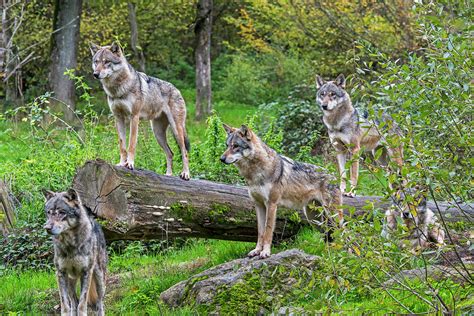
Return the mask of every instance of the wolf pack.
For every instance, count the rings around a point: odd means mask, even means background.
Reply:
[[[377,162],[385,166],[396,166],[394,172],[399,173],[403,163],[403,145],[401,141],[388,142],[385,136],[403,138],[402,132],[389,115],[385,114],[375,121],[355,108],[347,91],[345,77],[341,74],[335,80],[327,81],[316,75],[316,101],[323,113],[323,122],[327,128],[330,142],[336,153],[339,176],[333,176],[320,166],[297,161],[280,154],[263,142],[255,132],[245,125],[234,127],[222,124],[227,135],[226,149],[220,158],[222,163],[234,165],[247,183],[249,195],[255,205],[258,235],[256,247],[248,253],[249,257],[266,258],[270,256],[277,209],[281,207],[303,211],[307,220],[321,230],[329,243],[332,239],[332,232],[336,229],[345,229],[343,210],[343,197],[353,198],[356,193],[359,169],[359,156],[363,150],[374,156],[376,151],[383,150]],[[172,176],[173,152],[168,144],[166,134],[169,126],[181,153],[183,169],[179,176],[184,180],[190,180],[189,157],[190,144],[186,132],[186,106],[180,91],[171,83],[149,76],[134,69],[127,61],[121,47],[114,43],[107,46],[91,45],[93,77],[99,79],[106,94],[108,103],[115,120],[119,143],[120,158],[118,166],[134,170],[139,121],[143,119],[150,121],[154,136],[166,155],[166,175]],[[107,263],[107,255],[105,239],[99,224],[94,220],[92,212],[82,202],[77,192],[70,188],[67,192],[45,191],[45,209],[47,221],[44,227],[53,238],[54,258],[62,315],[87,315],[88,309],[99,315],[105,315],[104,303]],[[407,189],[403,183],[392,189],[392,207],[386,210],[382,236],[389,238],[400,222],[405,226],[412,251],[444,245],[444,231],[433,211],[427,207],[427,189],[419,185]],[[348,158],[350,163],[350,189],[346,190],[346,162]],[[126,132],[128,128],[129,132],[128,148],[126,144]],[[79,296],[76,290],[78,282],[80,286]]]

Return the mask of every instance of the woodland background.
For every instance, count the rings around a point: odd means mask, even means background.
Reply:
[[[14,228],[5,233],[0,241],[0,313],[46,313],[54,311],[58,300],[49,238],[42,228],[44,222],[42,189],[64,190],[70,186],[76,169],[89,159],[101,158],[111,163],[118,161],[118,149],[113,121],[100,83],[92,77],[89,42],[107,46],[115,41],[121,44],[130,63],[148,74],[173,83],[182,92],[188,107],[187,127],[191,140],[191,177],[236,184],[244,184],[234,167],[221,164],[218,158],[224,150],[225,137],[221,122],[233,125],[248,124],[273,148],[293,158],[321,165],[335,173],[334,153],[328,144],[321,111],[315,101],[315,74],[331,79],[343,72],[348,78],[348,91],[355,105],[377,118],[382,111],[389,112],[403,130],[406,156],[402,173],[408,185],[422,184],[429,187],[429,198],[456,203],[473,200],[472,111],[473,10],[471,1],[354,1],[262,0],[228,1],[215,0],[183,1],[26,1],[2,0],[2,43],[0,52],[3,80],[0,92],[0,175],[9,190],[16,217]],[[347,253],[340,241],[326,247],[318,232],[305,228],[294,239],[281,241],[275,251],[296,247],[323,257],[326,263],[315,275],[315,281],[306,290],[270,300],[251,293],[265,290],[265,284],[254,281],[246,288],[234,289],[219,302],[229,312],[240,310],[253,314],[262,310],[269,312],[288,305],[301,307],[310,312],[434,313],[440,311],[458,313],[473,310],[472,264],[465,265],[459,260],[472,253],[473,229],[471,216],[464,221],[444,225],[450,234],[447,247],[415,256],[397,243],[380,238],[383,210],[368,206],[370,220],[355,217],[348,224],[348,232],[360,241],[360,254]],[[252,247],[251,243],[210,240],[179,239],[149,242],[115,242],[108,247],[111,259],[106,309],[111,313],[132,313],[138,308],[149,314],[192,314],[213,312],[215,306],[189,306],[171,310],[158,300],[160,293],[175,283],[214,265],[244,256]],[[146,123],[141,123],[136,162],[137,167],[165,173],[165,158]],[[361,171],[360,194],[386,196],[392,194],[387,185],[395,176],[382,169],[369,167],[371,160],[367,157]],[[388,289],[383,282],[399,272],[439,264],[451,266],[454,274],[424,279],[408,279]],[[180,158],[175,156],[175,172],[181,169]],[[209,90],[199,88],[209,80]],[[57,40],[64,35],[68,43]]]

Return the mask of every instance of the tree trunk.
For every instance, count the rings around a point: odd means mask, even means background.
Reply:
[[[123,167],[111,166],[102,160],[88,162],[78,170],[73,182],[73,186],[79,194],[84,205],[90,209],[99,219],[104,228],[107,240],[127,239],[131,240],[164,239],[176,237],[199,237],[232,240],[255,241],[257,234],[256,216],[253,203],[249,197],[246,187],[229,185],[202,180],[184,181],[177,177],[158,175],[150,171],[140,170],[131,171]],[[301,225],[306,225],[302,211],[294,211],[281,208],[277,214],[277,222],[274,235],[276,240],[288,238],[297,233]],[[369,205],[373,204],[378,208],[385,208],[390,204],[377,197],[356,197],[343,200],[347,209],[354,208],[360,214],[372,209]],[[437,202],[446,220],[451,221],[466,220],[466,216],[472,221],[474,210],[472,205],[462,204],[462,210],[443,202]],[[430,201],[429,206],[436,209]],[[350,214],[346,209],[346,215]]]
[[[5,93],[5,98],[6,104],[14,105],[14,108],[23,104],[22,85],[21,69],[17,68],[17,66],[20,62],[17,49],[13,42],[13,30],[17,28],[21,22],[18,18],[11,15],[11,8],[19,3],[16,1],[1,0],[2,20],[2,42],[1,71],[3,74],[3,81]]]
[[[133,3],[129,2],[128,5],[129,20],[131,33],[131,48],[133,52],[135,57],[138,61],[139,67],[140,72],[145,72],[145,60],[144,56],[143,51],[139,46],[138,41],[138,28],[136,14],[136,7]]]
[[[0,232],[4,235],[8,233],[14,226],[16,218],[11,200],[10,196],[8,192],[6,184],[2,181],[0,181]]]
[[[212,13],[213,5],[212,0],[199,0],[197,6],[197,15],[195,27],[196,45],[195,51],[196,73],[196,111],[195,116],[197,120],[201,120],[208,116],[212,112],[211,93],[211,67],[210,54],[211,44],[212,22]]]
[[[54,92],[55,98],[60,100],[51,104],[55,111],[63,111],[66,121],[72,122],[74,118],[75,102],[75,91],[74,82],[67,77],[64,73],[67,69],[75,69],[77,65],[77,60],[78,44],[80,28],[80,20],[82,8],[82,0],[55,0],[55,5],[53,21],[53,33],[51,39],[51,61],[50,82],[51,88]]]

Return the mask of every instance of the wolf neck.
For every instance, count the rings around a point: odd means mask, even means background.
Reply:
[[[133,89],[136,83],[135,77],[137,76],[137,73],[129,63],[125,59],[124,63],[128,65],[108,78],[102,79],[101,81],[105,90],[107,95],[112,99],[119,98],[128,93],[132,89]]]
[[[323,118],[326,124],[330,125],[331,126],[336,126],[338,122],[339,122],[346,117],[350,117],[354,113],[355,109],[352,104],[350,97],[347,94],[346,97],[342,104],[331,111],[323,111]]]
[[[239,172],[245,179],[249,186],[263,184],[267,180],[271,179],[277,169],[280,159],[276,151],[272,149],[264,143],[256,136],[256,140],[253,155],[236,162]]]

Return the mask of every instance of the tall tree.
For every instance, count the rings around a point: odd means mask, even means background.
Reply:
[[[196,109],[195,116],[197,120],[201,120],[205,117],[209,115],[212,109],[211,96],[211,66],[210,55],[212,26],[212,16],[213,4],[212,0],[199,0],[197,4],[197,13],[195,26],[196,44],[195,52],[196,74]]]
[[[131,48],[133,52],[135,57],[138,61],[140,71],[145,72],[145,58],[142,50],[139,46],[138,41],[138,28],[136,14],[136,6],[133,2],[128,2],[128,7],[129,19],[131,34]]]
[[[74,82],[64,75],[65,70],[76,68],[77,62],[78,45],[80,26],[80,20],[82,8],[82,0],[55,0],[55,5],[53,21],[53,31],[51,39],[51,59],[50,82],[51,87],[55,94],[56,101],[51,105],[56,111],[63,110],[65,119],[70,122],[74,119],[75,101],[75,95]]]

